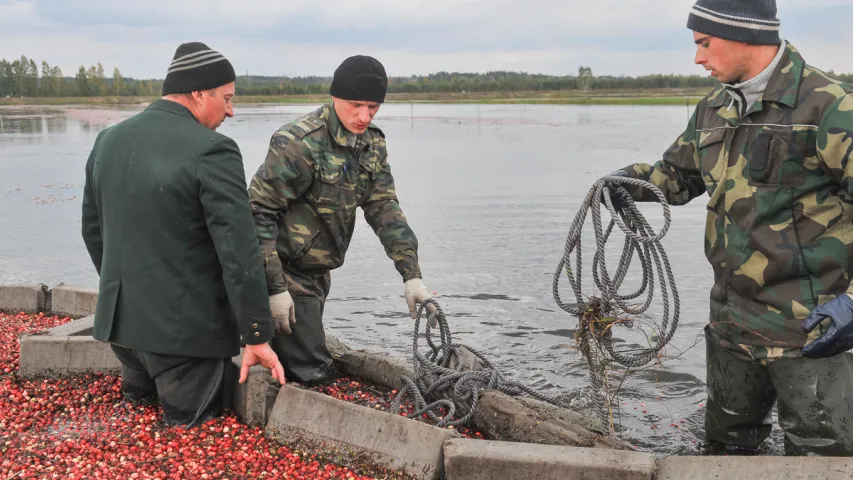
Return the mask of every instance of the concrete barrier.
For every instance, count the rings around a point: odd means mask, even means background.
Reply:
[[[21,336],[20,342],[20,366],[19,375],[23,377],[59,377],[77,374],[97,372],[116,374],[120,372],[120,364],[107,343],[100,342],[90,337],[95,317],[88,316],[40,333]]]
[[[97,303],[98,293],[97,289],[89,289],[70,286],[60,284],[50,290],[50,300],[49,311],[56,315],[76,317],[90,315],[94,315]]]
[[[285,385],[280,390],[266,428],[266,435],[277,442],[334,453],[331,461],[349,467],[357,467],[358,463],[367,460],[370,464],[396,470],[402,470],[418,479],[438,479],[444,470],[443,447],[445,440],[460,437],[455,430],[437,428],[411,419],[338,400],[326,395]]]
[[[766,457],[730,456],[707,456],[683,457],[673,456],[660,460],[655,480],[678,480],[685,479],[702,480],[740,478],[751,480],[774,480],[778,479],[795,480],[828,479],[853,479],[853,457]]]
[[[560,480],[569,479],[602,480],[618,479],[633,480],[651,480],[657,468],[655,457],[647,454],[625,451],[481,440],[453,439],[444,444],[445,475],[447,480],[498,480],[514,478],[527,478],[541,480]]]
[[[37,285],[4,285],[0,286],[0,310],[16,313],[22,311],[30,313],[35,313],[45,311],[48,297],[47,287],[41,283]]]
[[[281,387],[273,380],[269,370],[261,366],[252,366],[246,382],[236,385],[233,400],[233,409],[238,418],[247,425],[266,428],[274,403]],[[232,360],[239,370],[241,363],[241,356],[236,356]]]

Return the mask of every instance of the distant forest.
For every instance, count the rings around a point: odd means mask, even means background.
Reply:
[[[482,73],[456,73],[440,72],[424,76],[390,77],[388,89],[389,93],[438,93],[548,91],[573,90],[589,91],[602,90],[633,90],[710,88],[716,84],[716,80],[708,76],[690,75],[651,75],[635,77],[625,76],[595,76],[590,67],[580,66],[576,75],[559,76],[501,71]],[[39,64],[23,55],[18,59],[10,61],[0,58],[0,97],[86,97],[109,96],[160,96],[162,79],[136,79],[123,76],[117,67],[108,77],[100,63],[87,67],[81,65],[73,77],[65,76],[60,68],[43,61]],[[244,75],[238,77],[236,84],[237,93],[241,95],[291,95],[324,94],[328,92],[332,77],[277,77]],[[829,76],[853,84],[853,74],[836,74],[830,71]]]

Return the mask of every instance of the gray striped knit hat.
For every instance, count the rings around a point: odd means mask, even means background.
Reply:
[[[223,55],[200,42],[191,42],[182,44],[177,48],[162,86],[162,94],[164,95],[206,90],[221,86],[236,80],[235,72],[232,65]]]
[[[758,44],[775,45],[780,43],[779,31],[781,22],[776,18],[777,10],[775,0],[698,0],[692,8],[688,18],[687,27],[692,30],[719,38],[750,44]]]

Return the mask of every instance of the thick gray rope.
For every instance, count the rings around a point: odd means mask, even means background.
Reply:
[[[416,410],[407,417],[414,418],[426,413],[439,427],[465,425],[469,423],[476,409],[480,395],[487,389],[493,389],[512,396],[526,394],[534,398],[559,406],[566,406],[562,395],[547,395],[503,377],[481,353],[468,346],[464,347],[479,359],[484,369],[464,371],[450,367],[455,348],[463,346],[452,342],[450,330],[445,316],[440,306],[433,298],[420,305],[415,322],[413,339],[413,367],[415,378],[401,377],[404,384],[392,403],[392,411],[399,411],[400,404],[408,393],[414,400]],[[425,337],[430,350],[426,355],[419,351],[418,344],[421,318],[427,304],[432,304],[436,310],[434,314],[429,314],[429,319],[436,321],[439,331],[439,345],[433,344],[430,321],[425,323],[426,330]],[[443,407],[446,411],[443,418],[435,412],[438,407]]]
[[[611,425],[610,402],[607,398],[606,365],[614,362],[626,367],[640,367],[656,358],[675,333],[680,309],[678,294],[668,258],[660,242],[670,227],[670,208],[665,197],[658,187],[645,181],[624,176],[608,175],[595,182],[587,195],[570,228],[563,257],[558,265],[553,281],[553,296],[559,307],[580,319],[576,336],[590,368],[590,381],[599,418],[604,425]],[[651,306],[655,292],[655,273],[661,291],[663,310],[662,320],[656,336],[649,339],[650,347],[629,352],[616,349],[612,341],[612,329],[617,324],[633,327],[633,319],[642,314]],[[660,232],[656,234],[626,191],[624,205],[619,211],[615,210],[610,197],[611,189],[622,189],[625,184],[651,190],[657,197],[663,210],[664,224]],[[596,244],[592,275],[597,298],[584,296],[582,284],[582,233],[587,214],[591,211]],[[605,245],[615,225],[626,235],[622,254],[614,275],[607,268],[605,257]],[[619,289],[628,272],[634,253],[639,257],[642,268],[642,281],[638,291],[628,294],[620,294]],[[576,305],[562,303],[559,292],[559,283],[564,273],[567,277],[576,298]],[[602,229],[601,212],[602,203],[612,217],[606,230]],[[638,298],[645,293],[647,297],[642,305],[629,305],[627,302]],[[591,322],[590,317],[596,318],[606,316],[605,322]],[[576,253],[576,262],[572,267],[572,252]],[[672,298],[672,311],[670,314],[670,294]]]

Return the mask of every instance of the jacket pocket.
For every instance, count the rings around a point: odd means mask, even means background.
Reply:
[[[802,186],[806,177],[805,159],[810,156],[810,150],[815,151],[814,139],[809,130],[797,129],[790,127],[762,127],[753,142],[749,155],[747,173],[749,185],[762,188],[797,187]]]
[[[312,203],[319,209],[330,209],[335,210],[341,207],[345,200],[346,196],[346,192],[343,175],[343,166],[330,166],[324,165],[317,168],[315,175],[315,181],[311,188],[308,196]]]

